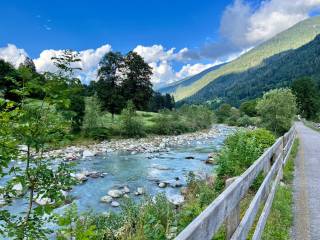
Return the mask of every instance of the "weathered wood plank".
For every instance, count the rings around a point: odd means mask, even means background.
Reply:
[[[277,187],[280,181],[282,168],[281,167],[278,171],[278,173],[274,182],[273,183],[271,191],[268,197],[262,212],[259,218],[252,240],[260,240],[267,220],[270,212]]]
[[[210,240],[218,230],[225,220],[234,210],[238,205],[241,200],[246,194],[252,183],[263,169],[268,169],[272,157],[275,156],[275,160],[268,175],[270,179],[274,176],[276,171],[282,166],[282,156],[285,160],[290,152],[294,134],[294,128],[291,128],[289,132],[285,136],[278,139],[273,146],[266,150],[262,156],[257,160],[234,182],[224,191],[194,220],[174,239],[179,240]],[[282,151],[286,146],[290,147],[289,151]],[[265,190],[269,188],[266,185]],[[270,180],[266,180],[270,184]],[[275,172],[269,173],[274,170]]]
[[[262,203],[263,197],[268,189],[275,175],[281,167],[282,165],[282,154],[280,154],[276,160],[268,174],[265,178],[258,191],[249,206],[237,229],[233,235],[231,239],[234,240],[245,240],[255,219],[255,217],[258,212],[261,201]]]
[[[226,239],[229,240],[232,236],[234,232],[237,228],[240,222],[240,203],[238,203],[238,205],[234,208],[226,219]],[[235,177],[226,180],[226,188],[227,188],[235,181],[237,177]]]
[[[227,217],[238,204],[241,199],[245,196],[248,190],[252,183],[271,158],[276,150],[281,146],[282,140],[280,137],[273,146],[266,150],[262,156],[257,160],[234,182],[215,199],[207,208],[184,229],[176,238],[176,240],[210,240],[218,230]]]

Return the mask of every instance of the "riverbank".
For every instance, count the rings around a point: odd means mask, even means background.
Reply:
[[[73,161],[81,159],[84,159],[104,154],[118,151],[119,152],[128,152],[132,154],[143,153],[149,153],[169,151],[171,147],[182,145],[190,145],[192,141],[204,141],[223,133],[226,129],[234,129],[236,128],[222,125],[213,125],[211,129],[196,132],[172,136],[162,136],[156,135],[138,139],[126,139],[106,141],[96,144],[85,145],[71,146],[61,149],[49,151],[43,154],[44,157],[50,159],[62,159],[66,161]]]

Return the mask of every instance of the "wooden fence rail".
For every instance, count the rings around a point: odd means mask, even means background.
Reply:
[[[281,179],[283,168],[290,154],[295,136],[295,130],[293,126],[285,135],[281,137],[269,148],[240,176],[235,179],[207,208],[184,229],[174,240],[210,240],[217,232],[224,222],[227,226],[227,238],[233,240],[246,239],[249,232],[259,211],[261,205],[264,203],[264,206],[255,229],[254,234],[252,239],[257,240],[261,238],[273,201],[277,186]],[[239,203],[244,198],[253,182],[262,171],[265,173],[265,177],[257,192],[241,220],[239,218]]]

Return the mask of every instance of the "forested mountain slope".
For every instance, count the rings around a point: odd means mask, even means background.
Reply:
[[[220,64],[215,66],[214,66],[207,69],[197,74],[180,80],[167,85],[160,88],[157,90],[161,93],[174,93],[178,89],[182,87],[186,87],[189,86],[200,79],[208,73],[217,69],[226,64]]]
[[[298,48],[313,40],[320,32],[320,16],[316,17],[310,18],[299,23],[294,26],[251,50],[237,59],[227,64],[209,72],[195,82],[188,86],[178,88],[174,93],[175,99],[179,101],[194,95],[201,90],[202,94],[207,90],[203,89],[209,84],[223,76],[242,73],[261,64],[265,64],[264,60],[282,52]],[[216,96],[208,96],[210,100]]]
[[[313,41],[295,50],[289,50],[273,56],[264,60],[262,64],[241,73],[234,73],[222,76],[209,84],[194,95],[182,101],[184,102],[193,103],[197,103],[220,98],[225,101],[234,105],[239,105],[243,100],[252,99],[261,96],[266,91],[276,88],[290,86],[293,80],[305,76],[309,76],[315,79],[318,84],[320,84],[320,34]]]

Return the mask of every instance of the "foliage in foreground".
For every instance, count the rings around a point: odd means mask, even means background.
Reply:
[[[62,141],[65,136],[73,126],[61,116],[68,114],[70,99],[64,97],[69,93],[70,88],[61,89],[61,86],[66,86],[78,82],[61,74],[60,75],[50,74],[50,81],[44,85],[42,90],[45,94],[42,97],[40,104],[31,104],[26,101],[35,86],[39,85],[38,79],[24,79],[22,83],[18,83],[12,91],[18,96],[18,101],[11,101],[7,99],[1,99],[0,104],[1,111],[0,114],[0,177],[8,177],[8,180],[0,190],[1,202],[11,203],[16,198],[25,198],[27,204],[22,206],[18,213],[14,214],[6,209],[0,209],[0,235],[5,238],[16,239],[47,239],[47,235],[51,230],[47,228],[46,223],[53,221],[52,214],[53,209],[63,203],[65,199],[63,192],[67,190],[75,183],[70,176],[70,165],[62,162],[53,167],[48,164],[48,160],[44,158],[43,153],[47,148]],[[69,69],[71,62],[67,62],[59,58],[59,66],[65,69]],[[18,164],[11,159],[19,159],[23,164]],[[64,112],[56,111],[62,107]],[[39,204],[35,204],[35,202],[43,202]]]
[[[194,174],[190,173],[188,180],[188,188],[184,192],[185,202],[181,207],[177,209],[168,201],[164,195],[159,195],[155,199],[147,198],[139,203],[135,203],[129,200],[122,203],[122,211],[118,213],[111,213],[107,215],[84,214],[79,217],[74,206],[66,212],[64,216],[59,217],[59,221],[60,229],[58,235],[61,240],[68,239],[73,236],[84,236],[81,234],[89,234],[91,239],[137,240],[146,239],[144,240],[154,239],[158,240],[165,239],[172,239],[181,231],[211,203],[219,194],[223,190],[220,179],[224,180],[227,177],[231,177],[242,173],[255,160],[259,157],[266,148],[273,144],[275,137],[267,130],[260,129],[252,131],[239,132],[229,137],[219,159],[218,163],[222,165],[218,167],[217,173],[218,177],[209,176],[204,180],[199,180]],[[80,237],[75,239],[86,239]]]
[[[135,240],[152,239],[157,240],[168,239],[172,239],[176,230],[175,214],[175,210],[172,204],[168,202],[168,201],[164,195],[159,195],[154,198],[147,198],[138,204],[133,202],[132,200],[127,200],[122,206],[121,212],[117,213],[112,212],[104,215],[89,213],[78,215],[76,205],[72,205],[68,208],[63,216],[58,216],[58,222],[60,229],[57,234],[57,239],[62,240],[73,239],[82,240],[86,239],[101,240],[107,239],[120,240]]]
[[[228,137],[226,141],[225,140],[225,145],[220,154],[217,161],[218,167],[216,171],[217,175],[216,188],[220,192],[224,187],[225,180],[231,177],[238,176],[242,174],[264,151],[274,143],[275,139],[274,135],[270,132],[266,130],[262,129],[259,129],[251,131],[240,131]]]

